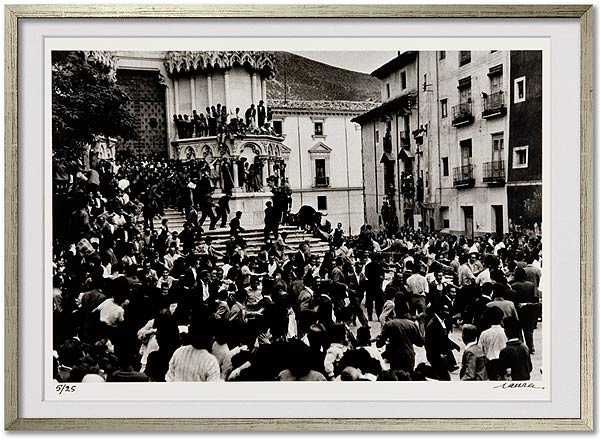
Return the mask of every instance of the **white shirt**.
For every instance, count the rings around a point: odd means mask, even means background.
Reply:
[[[112,298],[108,298],[95,309],[100,311],[100,320],[110,326],[115,327],[116,325],[124,320],[124,309],[120,306],[116,304]]]
[[[481,272],[480,273],[476,278],[476,284],[480,286],[481,286],[486,283],[491,283],[492,281],[490,276],[490,272],[488,268],[487,268]]]
[[[277,262],[273,262],[268,264],[268,275],[272,277],[275,271],[277,270],[278,266]]]
[[[484,353],[489,360],[498,359],[501,350],[506,347],[507,338],[503,328],[499,325],[492,325],[490,328],[481,333],[479,341]]]

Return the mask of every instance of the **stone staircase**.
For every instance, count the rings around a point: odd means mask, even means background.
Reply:
[[[296,252],[299,244],[305,241],[309,243],[312,254],[322,257],[329,248],[328,242],[312,236],[312,234],[306,233],[294,226],[282,226],[279,231],[286,231],[288,234],[286,241],[293,249],[285,252],[288,254],[292,254]],[[249,226],[241,235],[247,244],[246,251],[248,255],[253,256],[257,255],[264,243],[264,236],[263,229]],[[229,227],[216,229],[211,231],[209,229],[209,219],[207,218],[203,226],[206,235],[212,238],[214,248],[219,251],[224,252],[226,241],[230,238]],[[167,208],[163,217],[169,219],[168,225],[171,231],[181,232],[186,219],[182,213],[172,209]],[[159,229],[161,224],[161,220],[155,219],[155,228]]]

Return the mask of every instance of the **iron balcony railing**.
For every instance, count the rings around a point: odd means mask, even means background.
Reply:
[[[505,184],[505,169],[504,160],[495,161],[487,162],[483,163],[483,182],[490,184]]]
[[[452,107],[452,125],[455,126],[464,125],[472,123],[474,119],[472,108],[472,102],[465,102]]]
[[[314,187],[329,187],[330,185],[330,178],[327,176],[316,176],[314,182]]]
[[[475,182],[474,177],[474,166],[471,164],[453,168],[453,177],[454,187],[460,188],[461,187],[470,187],[474,186]]]
[[[506,115],[506,109],[504,96],[504,92],[501,91],[496,93],[485,95],[482,99],[482,106],[483,108],[482,117],[486,118],[487,117]]]

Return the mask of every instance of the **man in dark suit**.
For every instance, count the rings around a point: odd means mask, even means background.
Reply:
[[[218,200],[217,219],[217,223],[220,219],[221,224],[220,225],[221,229],[222,228],[226,227],[228,216],[230,212],[229,202],[231,197],[230,195],[226,193]]]
[[[241,223],[242,211],[236,211],[235,217],[230,221],[230,234],[238,240],[240,232],[244,232],[245,230],[241,225]]]
[[[303,242],[299,244],[299,249],[296,253],[294,257],[293,264],[294,268],[304,270],[306,265],[309,264],[311,256],[310,247],[307,242]]]
[[[260,100],[257,109],[258,126],[262,128],[265,124],[266,120],[266,111],[263,100]]]
[[[272,205],[272,201],[266,201],[266,207],[264,211],[264,236],[265,242],[269,243],[271,232],[276,240],[278,236],[278,231],[279,225],[277,217],[275,213],[275,209]]]
[[[530,374],[532,370],[532,364],[528,347],[519,339],[521,332],[521,328],[518,320],[512,317],[507,317],[504,321],[504,330],[508,340],[505,347],[500,352],[499,358],[501,367],[503,372],[510,369],[512,380],[523,381],[530,380]]]
[[[535,353],[533,333],[537,323],[537,308],[539,305],[539,301],[537,289],[534,284],[526,279],[527,275],[523,268],[517,267],[514,273],[514,281],[511,286],[516,293],[514,301],[518,311],[519,320],[522,326],[525,342],[531,354]]]
[[[487,359],[482,349],[477,343],[478,333],[478,329],[474,325],[468,324],[463,325],[462,337],[463,341],[466,345],[462,360],[462,367],[460,371],[460,379],[463,381],[484,381],[488,379],[487,372]]]
[[[395,314],[395,318],[390,320],[383,325],[381,333],[377,341],[377,346],[381,347],[386,344],[386,350],[383,356],[390,362],[391,370],[402,370],[410,373],[414,370],[415,358],[414,346],[422,347],[424,342],[418,326],[410,317],[408,305],[403,299],[396,302]]]
[[[444,321],[446,311],[442,302],[437,301],[431,304],[431,312],[432,316],[426,327],[425,336],[425,346],[427,359],[439,380],[446,381],[450,381],[449,371],[453,371],[457,368],[455,359],[452,350],[459,350],[460,348],[456,343],[449,339],[446,327]]]
[[[373,320],[380,316],[383,309],[384,299],[384,294],[382,288],[382,284],[385,273],[384,269],[378,254],[371,255],[372,261],[367,264],[364,269],[366,280],[365,286],[367,314],[369,320]],[[375,318],[373,318],[373,303],[375,306]]]

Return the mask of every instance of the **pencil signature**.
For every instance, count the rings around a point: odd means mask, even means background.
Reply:
[[[498,389],[523,388],[542,389],[546,388],[542,386],[537,386],[535,383],[531,382],[505,382],[503,383],[493,387],[494,389]]]

